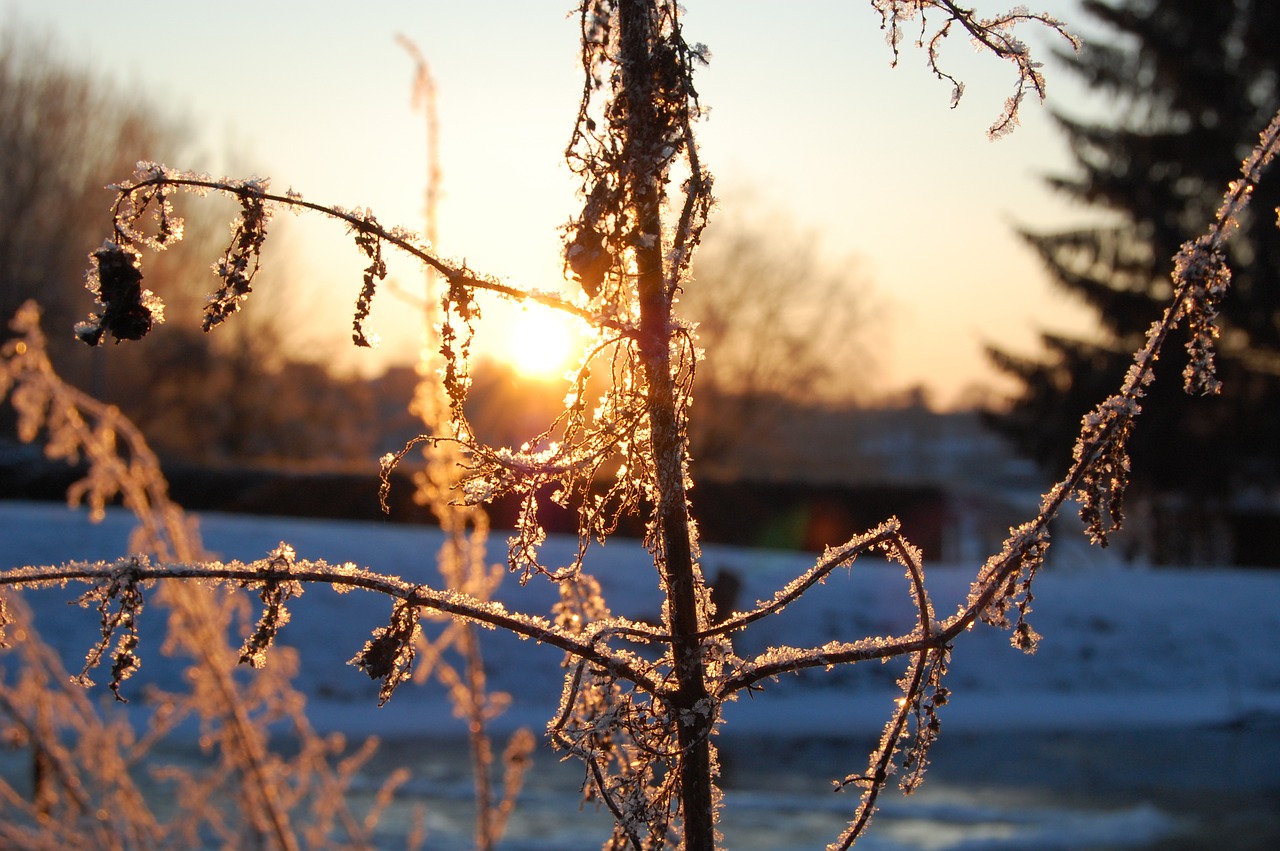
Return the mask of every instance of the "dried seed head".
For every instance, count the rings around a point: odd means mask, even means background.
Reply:
[[[91,315],[89,320],[77,326],[76,336],[88,345],[97,346],[108,331],[118,340],[137,340],[148,334],[154,324],[163,320],[163,307],[153,293],[142,288],[143,275],[140,270],[140,258],[137,250],[109,241],[91,255],[93,262],[89,275],[88,286],[97,295],[101,313]]]

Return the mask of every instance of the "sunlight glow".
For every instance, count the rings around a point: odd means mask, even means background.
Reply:
[[[583,343],[582,332],[573,320],[554,310],[535,305],[522,308],[512,316],[507,332],[496,347],[495,355],[525,377],[547,380],[560,377],[579,357]]]

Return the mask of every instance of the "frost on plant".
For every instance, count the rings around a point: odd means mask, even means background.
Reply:
[[[391,697],[398,685],[410,679],[417,645],[421,635],[417,608],[398,600],[393,609],[390,625],[375,629],[372,638],[350,662],[373,679],[383,681],[379,693],[379,706],[384,705]]]
[[[89,687],[94,683],[88,676],[88,671],[97,666],[109,650],[112,663],[110,687],[117,700],[126,701],[120,692],[121,684],[140,668],[140,658],[134,653],[139,643],[138,619],[143,609],[143,596],[139,587],[140,577],[135,568],[142,567],[142,563],[136,558],[110,576],[104,584],[82,596],[78,602],[83,607],[89,607],[96,602],[101,624],[101,637],[87,655],[84,668],[75,681],[78,685]],[[114,639],[115,649],[110,648]]]
[[[76,328],[77,337],[91,346],[97,345],[108,332],[118,340],[137,340],[149,333],[153,325],[163,320],[163,305],[151,291],[143,288],[139,252],[131,247],[125,247],[108,240],[91,255],[92,263],[87,276],[87,287],[97,298],[99,312],[93,314]]]
[[[585,0],[578,5],[583,83],[566,157],[579,182],[581,204],[563,227],[562,256],[575,294],[562,297],[482,274],[437,254],[432,238],[381,225],[370,212],[315,204],[296,193],[273,194],[265,181],[218,180],[145,163],[118,191],[106,276],[115,283],[102,298],[92,343],[115,327],[138,337],[142,318],[111,323],[102,318],[124,283],[123,316],[142,301],[137,246],[164,248],[182,233],[169,202],[174,191],[225,192],[241,205],[205,322],[207,329],[228,317],[250,293],[273,209],[308,210],[343,223],[367,263],[357,298],[352,332],[358,345],[372,340],[365,328],[389,250],[418,259],[430,277],[428,346],[414,403],[424,433],[382,461],[384,500],[391,471],[417,447],[425,452],[415,496],[436,513],[448,541],[438,557],[443,587],[408,582],[368,569],[299,558],[285,546],[255,563],[219,562],[180,555],[29,568],[0,575],[0,583],[17,586],[85,582],[95,589],[104,628],[97,656],[113,652],[121,678],[136,663],[136,617],[144,590],[163,579],[257,590],[264,608],[239,657],[258,666],[288,617],[284,604],[309,582],[391,597],[391,621],[377,628],[352,663],[382,683],[381,702],[416,671],[445,681],[473,729],[501,699],[487,696],[473,630],[494,627],[564,653],[565,678],[560,706],[547,727],[552,743],[583,764],[585,796],[603,806],[616,822],[605,848],[716,848],[720,798],[715,740],[725,704],[802,670],[896,660],[903,666],[899,695],[864,771],[836,781],[857,795],[846,831],[830,847],[847,849],[864,833],[890,776],[899,772],[905,793],[921,783],[951,695],[944,678],[960,637],[979,621],[1010,630],[1013,645],[1031,653],[1039,637],[1031,625],[1034,580],[1047,552],[1049,523],[1067,500],[1077,500],[1088,536],[1101,544],[1121,523],[1129,466],[1127,446],[1164,342],[1180,323],[1190,332],[1188,387],[1211,392],[1216,308],[1230,284],[1221,249],[1280,137],[1280,118],[1269,127],[1205,236],[1188,243],[1174,263],[1174,300],[1153,326],[1120,388],[1084,419],[1067,476],[1043,497],[1038,515],[1012,530],[1002,549],[978,568],[967,600],[951,615],[940,618],[927,593],[923,560],[895,519],[826,551],[813,567],[746,611],[714,613],[700,561],[687,440],[698,358],[695,331],[678,316],[678,299],[714,201],[693,130],[702,113],[692,76],[710,52],[684,38],[680,7],[666,0]],[[596,333],[569,385],[561,414],[521,446],[491,446],[477,438],[466,417],[471,339],[480,317],[479,293],[546,305],[588,322]],[[900,635],[842,637],[815,647],[777,646],[748,659],[736,649],[740,637],[864,556],[883,556],[899,566],[916,617]],[[1016,88],[990,135],[1009,132],[1027,90],[1044,96],[1044,78],[1015,26],[1030,21],[1066,36],[1060,21],[1020,8],[986,19],[947,0],[873,0],[897,59],[904,35],[913,34],[934,73],[962,88],[939,64],[941,43],[957,30],[1016,69]],[[640,516],[663,605],[656,623],[636,623],[612,614],[586,567],[589,549],[613,534],[623,513]],[[483,564],[484,503],[504,495],[521,505],[505,566],[524,582],[555,582],[560,600],[551,615],[508,609],[490,596],[500,574]],[[548,499],[577,513],[578,548],[565,564],[546,564],[540,510]],[[512,781],[501,804],[477,783],[482,809],[497,814],[477,835],[496,837],[518,782]],[[47,408],[46,391],[23,391],[19,411]],[[423,638],[422,621],[449,621],[437,638]],[[458,666],[442,662],[451,641],[460,649]],[[513,739],[511,770],[518,773],[522,743]]]
[[[964,84],[942,68],[940,57],[941,46],[957,27],[968,34],[975,47],[1007,61],[1014,66],[1017,75],[1013,94],[1005,101],[1003,112],[988,130],[989,138],[997,139],[1013,131],[1019,123],[1019,110],[1028,91],[1034,92],[1042,103],[1046,96],[1046,83],[1040,62],[1035,60],[1029,48],[1017,35],[1018,24],[1035,23],[1046,27],[1069,42],[1074,49],[1079,50],[1080,41],[1069,32],[1063,22],[1045,13],[1031,11],[1025,6],[1017,6],[1007,12],[987,18],[979,17],[974,9],[964,9],[949,0],[872,0],[872,4],[881,17],[881,26],[892,49],[894,65],[898,63],[902,41],[909,34],[914,34],[914,45],[926,51],[928,68],[940,79],[952,84],[951,106],[958,106],[964,91]]]
[[[261,251],[266,238],[266,229],[271,215],[263,197],[266,181],[247,181],[242,183],[234,193],[241,206],[240,216],[232,225],[232,238],[222,258],[214,264],[213,270],[222,283],[206,304],[203,328],[207,331],[220,324],[237,311],[252,289],[252,281],[259,268]]]
[[[387,267],[382,254],[382,241],[367,231],[357,231],[354,237],[355,244],[370,262],[363,272],[363,285],[358,297],[353,325],[353,342],[359,347],[374,347],[374,340],[366,335],[365,324],[371,310],[377,282],[385,278],[387,274]],[[376,221],[371,214],[366,213],[364,222],[376,228]]]
[[[240,662],[260,669],[266,665],[266,654],[274,642],[281,628],[288,623],[291,617],[285,605],[288,600],[302,593],[302,587],[290,578],[292,567],[296,559],[296,554],[290,545],[282,543],[271,553],[260,578],[252,583],[246,583],[246,587],[258,586],[263,609],[255,630],[246,638],[240,653]]]
[[[227,624],[247,609],[247,601],[236,590],[216,591],[197,582],[154,583],[154,562],[173,564],[204,559],[195,522],[171,502],[156,459],[135,427],[116,410],[61,382],[49,363],[36,305],[27,302],[12,320],[13,337],[0,346],[0,393],[7,394],[17,414],[21,439],[40,442],[51,459],[85,463],[85,475],[68,490],[70,505],[86,505],[91,520],[101,520],[106,504],[117,500],[138,519],[128,546],[137,554],[74,572],[92,587],[79,602],[98,612],[100,634],[77,677],[63,670],[60,659],[41,640],[30,610],[14,591],[0,596],[0,635],[9,627],[4,663],[10,674],[0,692],[0,733],[9,744],[29,750],[35,767],[34,789],[29,797],[0,778],[0,795],[6,803],[0,826],[0,846],[19,848],[89,847],[112,848],[200,847],[212,841],[230,847],[265,844],[282,849],[329,846],[339,834],[357,845],[368,845],[380,813],[404,775],[388,775],[375,804],[357,815],[347,794],[357,770],[370,759],[372,742],[348,755],[343,737],[319,737],[300,712],[304,702],[290,684],[293,651],[276,647],[273,663],[247,683],[234,675],[241,652],[227,642]],[[187,691],[175,694],[148,687],[146,722],[135,729],[124,715],[108,715],[83,689],[93,668],[110,659],[109,687],[120,701],[141,662],[143,603],[148,604],[147,636],[163,635],[162,653],[186,660]],[[212,759],[207,767],[172,765],[151,750],[188,721],[196,722]],[[129,767],[146,758],[158,777],[178,790],[177,807],[155,808],[135,782]],[[264,725],[285,721],[300,749],[291,757],[272,750]],[[257,586],[284,559],[283,546],[259,571],[246,571],[238,586]]]

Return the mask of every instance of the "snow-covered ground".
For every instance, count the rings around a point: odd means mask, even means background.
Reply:
[[[1262,784],[1276,800],[1276,780],[1244,776],[1274,764],[1280,733],[1280,660],[1273,643],[1280,634],[1280,572],[1076,568],[1047,570],[1038,578],[1032,626],[1045,637],[1032,657],[1010,648],[1007,633],[981,626],[957,641],[948,683],[954,698],[942,711],[943,734],[925,790],[906,802],[892,796],[865,846],[872,849],[1079,848],[1166,842],[1189,824],[1182,796],[1203,805],[1206,795],[1246,798]],[[866,737],[879,733],[895,695],[896,665],[870,664],[786,678],[728,707],[722,739],[728,806],[725,831],[730,848],[818,847],[833,837],[852,800],[825,792],[832,778],[865,768]],[[303,649],[300,683],[316,726],[404,741],[461,734],[440,689],[403,687],[385,708],[376,709],[376,685],[345,663],[391,612],[388,600],[313,587],[290,607],[294,617],[281,639]],[[304,557],[353,562],[415,581],[434,582],[436,530],[390,525],[204,515],[200,527],[207,547],[224,558],[257,558],[286,540]],[[910,629],[911,607],[902,571],[869,557],[838,573],[779,616],[759,623],[736,641],[741,656],[778,644],[807,645]],[[0,502],[0,567],[123,555],[131,518],[114,511],[99,526],[57,505]],[[542,728],[557,704],[561,675],[559,651],[495,634],[485,634],[492,687],[512,693],[513,705],[498,726]],[[592,550],[586,566],[599,577],[613,611],[637,618],[657,615],[658,600],[645,552],[635,542],[618,540]],[[731,569],[743,579],[742,606],[766,597],[811,563],[803,554],[708,546],[703,559],[708,575]],[[30,593],[42,634],[56,637],[71,665],[87,648],[95,630],[92,613],[64,605],[73,590]],[[925,568],[938,614],[949,613],[965,596],[976,565],[936,565]],[[498,595],[509,607],[546,613],[555,591],[536,578],[523,588],[511,578]],[[546,789],[532,788],[527,796],[559,795],[577,817],[572,801],[580,774],[551,760]],[[143,622],[143,672],[160,679],[173,674],[158,650],[159,634],[149,644]],[[513,847],[580,847],[562,836],[538,845],[537,802],[525,809],[529,836]],[[587,836],[599,836],[603,816],[586,814]],[[568,553],[571,542],[552,539],[548,559]],[[492,543],[495,561],[506,552],[500,533]],[[1224,751],[1233,748],[1247,752],[1233,764]],[[1136,793],[1108,800],[1117,786]]]

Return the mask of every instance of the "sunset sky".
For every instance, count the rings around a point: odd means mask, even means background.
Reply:
[[[967,89],[958,109],[949,110],[950,86],[929,74],[921,52],[907,46],[896,70],[871,4],[858,0],[686,0],[685,37],[709,45],[713,63],[695,81],[711,113],[698,130],[704,163],[715,176],[724,209],[813,236],[830,263],[852,262],[875,289],[875,363],[851,365],[884,392],[924,383],[940,404],[954,403],[976,384],[998,384],[981,351],[987,341],[1031,352],[1041,330],[1083,332],[1089,315],[1056,291],[1014,228],[1051,229],[1097,216],[1050,195],[1039,178],[1069,168],[1065,147],[1043,107],[1030,103],[1017,133],[993,143],[984,135],[1012,88],[1012,71],[955,36],[942,58]],[[22,23],[49,32],[75,61],[151,95],[192,126],[202,143],[199,161],[171,166],[271,177],[276,190],[292,187],[318,203],[371,207],[382,222],[420,228],[425,167],[423,117],[410,106],[411,59],[393,40],[401,32],[423,48],[438,83],[443,174],[440,250],[521,285],[554,290],[561,281],[558,229],[575,211],[574,183],[562,158],[581,88],[571,3],[511,0],[471,3],[418,0],[370,3],[223,0],[213,3],[0,0],[0,26]],[[288,260],[332,304],[331,339],[346,340],[362,264],[339,226],[288,217],[284,251],[305,249],[307,260]],[[392,297],[375,304],[372,328],[385,339],[379,352],[342,354],[340,362],[371,369],[383,359],[408,361],[418,348],[414,312]],[[1051,106],[1076,114],[1090,106],[1087,96],[1047,53],[1048,34],[1027,28],[1024,38],[1044,53]],[[1028,4],[1080,26],[1076,0],[1043,0]],[[392,268],[400,283],[414,287],[414,270]],[[994,14],[1008,5],[980,0],[978,8]]]

